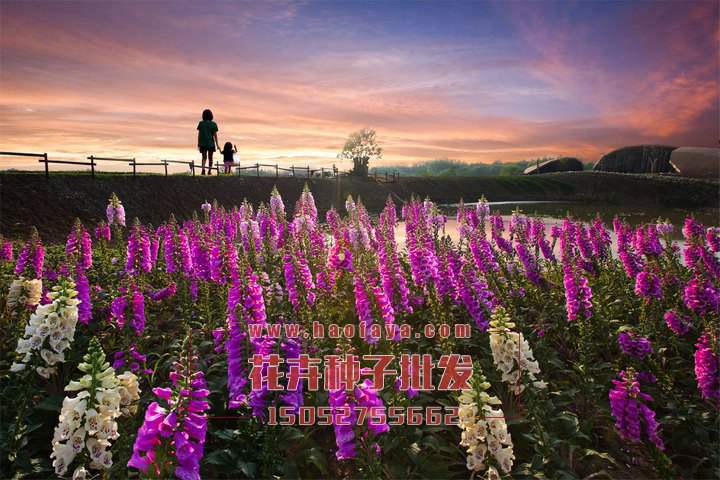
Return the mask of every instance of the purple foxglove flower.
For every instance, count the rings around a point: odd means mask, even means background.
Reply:
[[[683,299],[687,307],[699,315],[703,315],[707,312],[716,312],[720,306],[720,294],[711,283],[701,278],[696,276],[689,281],[686,285],[683,292]]]
[[[109,226],[105,222],[101,222],[95,229],[94,233],[97,240],[101,240],[110,241],[111,239],[111,230]]]
[[[160,426],[164,420],[167,410],[163,408],[156,402],[152,402],[148,407],[145,414],[144,421],[137,433],[133,449],[133,453],[128,463],[128,467],[132,467],[144,473],[148,473],[149,467],[155,463],[155,448],[163,443],[160,437]]]
[[[390,300],[381,286],[374,286],[372,290],[382,318],[385,326],[390,328],[395,322],[395,312]],[[395,334],[391,340],[400,341],[399,329],[395,329]]]
[[[260,324],[265,324],[267,319],[262,286],[258,282],[258,278],[256,274],[250,271],[249,270],[247,277],[247,294],[245,298],[244,305],[245,309],[250,313],[250,319],[251,323]]]
[[[653,352],[653,349],[650,341],[645,337],[636,334],[632,332],[623,331],[618,334],[618,343],[623,351],[625,353],[635,358],[642,359],[649,354]]]
[[[705,271],[710,279],[720,280],[720,261],[717,256],[707,249],[702,247],[700,250],[700,256],[703,262],[704,268],[705,266]]]
[[[720,227],[708,227],[706,231],[706,236],[705,236],[707,244],[711,251],[715,253],[720,252]]]
[[[694,356],[695,363],[694,368],[699,390],[703,399],[713,401],[720,409],[720,364],[717,353],[712,348],[714,342],[717,348],[717,337],[715,337],[708,331],[698,339]]]
[[[146,229],[140,226],[139,229],[139,247],[141,255],[140,260],[140,267],[143,271],[148,272],[152,271],[153,261],[152,262],[151,244],[150,239]]]
[[[378,339],[371,335],[370,328],[373,323],[372,309],[370,301],[364,287],[362,279],[356,274],[353,279],[354,287],[356,312],[358,316],[360,324],[364,326],[365,332],[365,340],[369,343],[377,343]]]
[[[115,215],[115,207],[110,202],[106,208],[106,212],[107,220],[108,224],[112,225],[114,223]]]
[[[662,290],[659,277],[653,273],[646,271],[642,271],[637,274],[635,281],[635,286],[634,290],[635,294],[645,298],[649,300],[653,298],[660,299],[662,298]]]
[[[126,223],[125,210],[123,205],[119,204],[115,209],[115,223],[120,226],[125,227]]]
[[[311,306],[314,304],[316,297],[315,291],[315,286],[312,274],[305,256],[298,252],[296,258],[299,276],[305,291],[307,304]]]
[[[177,269],[175,258],[176,258],[176,247],[174,231],[174,226],[168,225],[163,231],[163,256],[165,263],[165,271],[168,273],[175,273]]]
[[[542,280],[537,263],[537,259],[531,255],[531,254],[523,243],[516,241],[514,247],[519,259],[523,265],[526,277],[535,285],[542,285]]]
[[[82,325],[88,325],[92,318],[92,308],[90,296],[90,285],[84,270],[79,266],[76,276],[76,281],[77,297],[80,302],[78,306],[78,320]]]
[[[15,276],[21,276],[26,268],[27,263],[29,259],[31,244],[30,246],[30,241],[24,245],[19,254],[14,270]]]
[[[657,233],[663,236],[670,235],[674,231],[674,227],[673,224],[669,223],[656,223],[655,228]]]
[[[193,264],[191,251],[190,244],[188,237],[185,231],[181,229],[178,234],[178,244],[184,276],[188,278],[192,276],[193,268]]]
[[[300,407],[304,404],[303,391],[303,385],[301,380],[298,384],[297,389],[293,390],[287,390],[282,394],[279,397],[283,404],[292,407],[295,414],[298,414]],[[287,364],[289,359],[299,359],[301,352],[301,345],[297,340],[290,338],[280,344],[283,352],[283,356]]]
[[[384,404],[378,393],[370,379],[366,379],[354,388],[354,392],[356,400],[359,406],[368,408],[369,410],[375,408],[384,409]],[[367,427],[369,432],[376,436],[389,431],[389,427],[387,422],[382,422],[370,415],[367,420]]]
[[[611,380],[614,386],[609,395],[611,412],[615,420],[615,427],[620,436],[628,442],[640,442],[642,433],[641,424],[641,417],[645,422],[645,431],[649,440],[653,442],[658,449],[664,449],[664,445],[659,436],[659,425],[655,419],[655,413],[642,401],[652,401],[652,397],[641,392],[636,373],[631,370],[627,372],[623,371],[619,373],[620,380]]]
[[[339,460],[347,460],[357,457],[357,453],[353,425],[356,423],[355,418],[355,403],[346,392],[343,388],[338,390],[330,391],[328,395],[328,403],[332,410],[333,420],[333,425],[337,447],[336,458]],[[346,417],[342,414],[349,409],[350,414]],[[342,406],[345,410],[339,410]]]
[[[126,253],[126,257],[125,268],[126,272],[132,274],[136,272],[135,265],[138,254],[139,247],[137,238],[135,234],[136,230],[136,227],[133,227],[130,234],[127,242]]]
[[[272,216],[276,221],[280,221],[284,222],[286,218],[285,208],[281,197],[276,187],[274,187],[271,194],[270,203],[270,211]]]
[[[112,321],[117,325],[117,327],[122,329],[125,325],[126,320],[126,316],[125,312],[127,307],[127,298],[124,296],[120,296],[113,299],[111,303],[111,309],[110,307]]]
[[[676,311],[672,310],[665,311],[664,318],[666,324],[671,331],[677,335],[682,336],[688,333],[692,325],[692,324],[688,316],[680,316]]]
[[[267,385],[267,366],[264,364],[261,374],[262,389],[257,390],[252,390],[248,396],[248,405],[252,408],[252,415],[262,419],[266,418],[267,406],[269,399],[269,391]],[[262,355],[264,360],[274,350],[275,340],[268,336],[252,339],[255,355]]]
[[[199,480],[199,468],[204,452],[204,447],[207,428],[207,417],[205,412],[209,407],[209,403],[203,400],[209,394],[202,371],[193,371],[193,356],[188,365],[175,364],[175,369],[170,375],[174,388],[156,388],[152,391],[170,408],[164,408],[157,402],[151,403],[146,412],[145,419],[137,434],[133,448],[133,454],[128,465],[147,474],[149,469],[153,469],[152,475],[165,476],[172,471],[176,477],[186,480]],[[156,463],[158,447],[162,447],[166,455],[160,465]]]
[[[225,346],[227,354],[227,382],[229,394],[229,399],[228,408],[233,409],[239,408],[247,400],[243,390],[248,381],[246,376],[243,355],[244,350],[243,345],[247,334],[242,330],[238,321],[237,310],[240,305],[241,297],[240,287],[236,286],[231,286],[228,291],[227,308],[227,324],[229,333]]]
[[[608,257],[611,243],[610,235],[608,231],[600,218],[598,217],[590,224],[590,239],[592,244],[593,254],[599,259],[604,259]]]
[[[3,240],[0,249],[0,260],[5,261],[12,261],[14,257],[13,250],[13,245],[11,241],[7,240]]]
[[[461,299],[470,316],[474,321],[479,330],[483,331],[487,331],[489,324],[489,316],[495,305],[494,297],[487,284],[479,280],[472,269],[466,268],[461,275],[461,280],[459,283]]]
[[[124,358],[125,352],[121,351],[115,352],[113,359],[112,368],[116,370],[118,370],[122,368],[125,364],[125,360]]]
[[[35,246],[34,254],[33,259],[33,266],[35,274],[36,279],[42,278],[44,261],[45,253],[45,249],[39,239]]]
[[[132,309],[133,317],[131,321],[131,325],[137,335],[141,335],[145,327],[145,311],[144,296],[140,290],[134,289],[132,296]]]
[[[224,283],[223,270],[222,272],[223,260],[223,256],[221,251],[221,247],[219,243],[215,242],[210,249],[208,265],[209,267],[209,279],[217,283]]]
[[[156,302],[172,297],[176,294],[177,286],[175,282],[172,282],[165,287],[159,290],[149,292],[148,297],[152,300]]]
[[[499,272],[500,268],[494,252],[490,243],[486,239],[475,236],[470,239],[469,245],[475,264],[481,273]]]
[[[288,252],[283,257],[284,276],[285,282],[285,288],[288,294],[288,299],[292,306],[296,309],[299,307],[299,299],[296,281],[294,261],[292,257]]]
[[[575,321],[581,312],[585,318],[590,318],[591,314],[592,304],[591,300],[592,294],[587,278],[581,275],[577,275],[575,270],[570,263],[566,263],[563,267],[563,284],[565,288],[566,308],[568,321]]]
[[[588,229],[583,225],[577,225],[575,229],[576,240],[576,244],[581,255],[584,259],[588,260],[593,258],[593,249],[592,244],[590,240],[590,235]]]
[[[690,241],[698,237],[703,236],[704,232],[704,226],[691,217],[687,217],[684,222],[682,231],[686,241]]]

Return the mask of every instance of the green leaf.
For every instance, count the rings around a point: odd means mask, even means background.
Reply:
[[[240,432],[238,430],[230,429],[221,429],[223,430],[211,431],[212,435],[222,440],[226,440],[231,441],[235,439],[236,435],[239,435]]]
[[[308,462],[316,466],[321,473],[327,474],[327,462],[325,456],[321,450],[315,447],[310,449],[307,458]]]
[[[588,456],[593,456],[601,458],[611,463],[616,466],[620,466],[617,462],[613,457],[606,453],[597,451],[592,449],[584,449],[583,459]]]
[[[280,440],[283,442],[299,442],[305,438],[303,432],[296,428],[292,427],[286,427],[282,429],[280,436]]]
[[[237,460],[237,468],[242,471],[244,475],[250,478],[255,478],[257,474],[257,464],[253,462],[246,462],[242,460]]]
[[[233,450],[227,449],[216,450],[212,452],[205,456],[204,461],[210,464],[226,466],[234,466],[236,454]]]

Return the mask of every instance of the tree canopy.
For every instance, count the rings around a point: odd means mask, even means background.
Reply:
[[[382,148],[378,145],[375,130],[368,128],[364,128],[351,134],[345,144],[340,154],[338,154],[338,159],[343,160],[349,160],[353,162],[353,174],[360,176],[367,176],[369,163],[377,161],[382,159]]]

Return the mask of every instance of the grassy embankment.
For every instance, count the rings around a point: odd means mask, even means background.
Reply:
[[[252,203],[267,202],[273,186],[277,185],[290,212],[306,181],[309,185],[322,213],[333,205],[341,208],[347,195],[360,196],[370,211],[380,211],[389,195],[399,204],[413,195],[430,198],[438,203],[456,203],[460,198],[473,202],[483,195],[491,201],[540,200],[580,201],[619,205],[695,208],[718,207],[720,194],[718,182],[661,176],[616,174],[595,172],[574,172],[534,176],[444,177],[403,177],[399,184],[379,184],[369,180],[342,178],[340,183],[333,179],[319,179],[255,177],[206,177],[141,175],[135,178],[125,175],[100,174],[95,180],[86,174],[52,174],[48,181],[40,174],[0,173],[0,233],[12,237],[25,237],[31,225],[36,225],[45,240],[62,240],[76,217],[90,225],[103,218],[105,206],[112,192],[117,193],[124,203],[129,218],[138,217],[144,222],[159,223],[173,213],[180,219],[189,217],[204,200],[216,200],[224,206],[239,205],[245,197]]]

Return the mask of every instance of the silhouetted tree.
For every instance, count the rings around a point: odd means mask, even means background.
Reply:
[[[377,144],[376,133],[373,129],[365,128],[351,134],[345,144],[342,151],[337,157],[342,160],[352,160],[353,164],[352,174],[357,176],[366,177],[368,173],[368,166],[371,161],[376,161],[382,159],[382,148]]]

